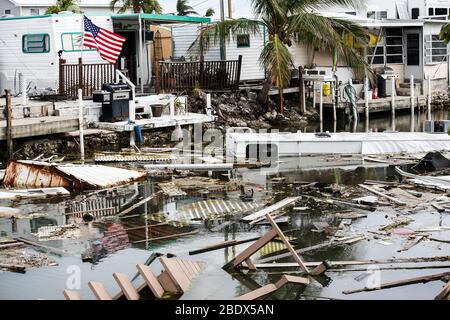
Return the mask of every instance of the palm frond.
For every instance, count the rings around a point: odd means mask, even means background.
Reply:
[[[266,69],[275,80],[277,87],[282,88],[288,83],[289,77],[289,69],[293,64],[292,55],[288,48],[278,36],[279,35],[275,35],[270,38],[263,50],[260,57],[260,62]]]
[[[198,54],[208,50],[212,46],[219,44],[222,38],[228,43],[233,35],[242,34],[260,34],[262,24],[260,21],[247,19],[238,19],[236,20],[228,20],[207,25],[201,28],[199,34],[196,39],[191,45],[188,50],[189,52]]]
[[[289,30],[296,40],[321,51],[331,52],[334,48],[337,54],[338,60],[343,62],[354,69],[356,74],[360,75],[367,71],[370,73],[372,72],[367,62],[364,57],[362,52],[348,45],[344,40],[344,35],[349,35],[353,37],[356,43],[363,47],[368,45],[368,35],[367,30],[351,22],[341,19],[336,19],[325,17],[313,12],[304,12],[290,16],[289,26]]]
[[[309,12],[312,10],[318,11],[331,8],[338,7],[343,7],[351,9],[360,10],[366,8],[365,1],[361,0],[304,0],[298,1],[300,0],[284,0],[289,3],[290,12],[300,11]]]

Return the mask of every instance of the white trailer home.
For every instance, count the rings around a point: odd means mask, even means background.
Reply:
[[[81,36],[84,28],[82,24],[83,15],[74,15],[51,15],[22,17],[0,18],[0,89],[2,93],[6,89],[12,89],[12,93],[19,94],[19,75],[24,76],[27,81],[28,91],[54,90],[58,89],[58,77],[59,59],[58,52],[62,53],[62,57],[69,63],[77,63],[79,57],[82,57],[84,63],[105,63],[96,51],[85,47],[81,47]],[[112,31],[112,20],[110,16],[96,16],[90,17],[95,24]]]
[[[19,73],[27,79],[28,92],[39,92],[57,89],[59,84],[59,55],[69,64],[77,64],[80,57],[85,64],[106,64],[95,50],[81,46],[81,37],[84,30],[83,23],[83,14],[54,14],[52,15],[0,18],[0,89],[2,93],[5,88],[12,89],[14,93],[19,93]],[[151,26],[168,25],[183,23],[189,23],[193,24],[210,22],[210,18],[151,14],[93,14],[87,16],[98,26],[122,35],[127,39],[122,50],[120,60],[116,66],[120,69],[126,69],[130,79],[138,88],[141,92],[152,83],[152,59],[151,55],[152,37]]]

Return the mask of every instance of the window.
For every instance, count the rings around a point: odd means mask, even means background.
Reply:
[[[5,9],[4,12],[5,15],[7,15],[11,14],[11,10],[9,9]]]
[[[401,28],[386,28],[386,40],[385,44],[386,50],[386,59],[387,63],[403,63],[403,32]]]
[[[34,16],[39,15],[39,9],[37,9],[31,8],[30,11],[30,15]]]
[[[428,11],[428,15],[430,16],[434,16],[434,8],[429,8]]]
[[[448,52],[447,47],[444,42],[440,39],[439,35],[426,35],[425,38],[425,53],[426,63],[430,64],[433,63],[438,63],[443,61],[446,59]]]
[[[448,9],[446,8],[437,8],[433,9],[435,10],[435,15],[448,15]]]
[[[22,49],[24,53],[46,53],[50,51],[50,39],[48,34],[26,34],[28,35],[23,35],[22,40]]]
[[[369,11],[367,14],[367,18],[380,20],[385,19],[387,19],[387,11]]]
[[[240,34],[242,35],[237,35],[237,47],[240,48],[246,47],[250,47],[250,38],[249,34]]]
[[[418,18],[420,14],[420,12],[419,8],[412,8],[411,12],[411,16],[413,20],[419,19]]]
[[[368,58],[368,61],[369,65],[372,61],[372,57],[373,59],[373,64],[385,64],[384,45],[381,43],[379,43],[377,49],[376,47],[376,52],[375,49],[375,47],[369,47],[368,50],[367,54]],[[374,54],[374,50],[375,52],[375,56]]]
[[[94,51],[95,49],[90,48],[83,46],[82,45],[82,35],[84,35],[80,32],[74,32],[72,33],[62,33],[61,36],[61,42],[62,50],[66,52],[85,51]]]

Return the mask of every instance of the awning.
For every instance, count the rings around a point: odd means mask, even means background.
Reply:
[[[111,15],[112,19],[131,20],[145,20],[162,24],[188,23],[210,23],[212,19],[204,17],[184,16],[180,16],[168,14],[157,14],[137,13],[132,14],[119,14]]]

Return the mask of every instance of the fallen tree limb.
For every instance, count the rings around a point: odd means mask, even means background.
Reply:
[[[363,292],[381,290],[395,287],[408,285],[420,283],[425,283],[442,279],[446,277],[450,276],[450,272],[445,272],[447,273],[442,273],[431,275],[422,276],[418,277],[384,283],[377,287],[365,287],[361,289],[352,290],[348,290],[341,292],[344,294],[351,294]]]
[[[13,272],[24,273],[26,272],[26,267],[24,266],[18,265],[6,264],[0,263],[0,268],[6,269]]]

